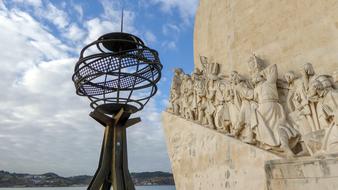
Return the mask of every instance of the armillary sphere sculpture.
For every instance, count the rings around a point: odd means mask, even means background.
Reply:
[[[105,127],[104,136],[101,151],[100,159],[98,168],[88,188],[90,190],[109,190],[112,186],[114,190],[135,190],[128,168],[127,149],[126,128],[141,121],[140,118],[136,118],[130,119],[131,114],[135,113],[143,109],[150,99],[156,94],[157,90],[156,84],[160,80],[162,67],[157,51],[151,49],[144,45],[143,41],[132,34],[122,33],[109,33],[102,36],[96,41],[88,45],[82,49],[79,59],[75,67],[72,79],[75,85],[77,94],[81,96],[87,96],[91,102],[90,106],[95,110],[89,115]]]

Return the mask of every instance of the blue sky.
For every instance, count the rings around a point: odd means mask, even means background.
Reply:
[[[140,37],[145,41],[147,45],[159,51],[161,60],[164,66],[162,79],[159,85],[159,92],[140,114],[142,118],[142,123],[128,129],[129,168],[131,172],[150,171],[171,171],[165,143],[163,131],[161,127],[161,113],[165,108],[168,97],[173,68],[180,67],[190,73],[193,68],[193,26],[195,11],[199,0],[123,0],[95,0],[0,0],[0,53],[1,61],[0,74],[1,78],[0,87],[2,96],[0,100],[0,170],[15,172],[37,173],[54,172],[66,176],[82,174],[92,175],[96,169],[102,137],[103,129],[87,115],[90,111],[89,102],[86,98],[76,96],[71,77],[79,52],[84,45],[96,39],[104,33],[120,31],[120,23],[121,7],[125,7],[125,17],[124,30]]]

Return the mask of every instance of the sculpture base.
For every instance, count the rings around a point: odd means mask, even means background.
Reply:
[[[334,190],[338,189],[338,160],[337,155],[331,155],[334,157],[327,157],[319,159],[313,158],[306,158],[290,160],[279,160],[267,161],[266,166],[267,182],[268,190],[322,190]]]
[[[163,113],[163,114],[163,124],[166,136],[167,145],[177,190],[206,190],[210,189],[215,190],[222,190],[226,189],[237,190],[262,190],[266,189],[266,180],[264,166],[267,160],[281,159],[276,155],[258,148],[254,146],[246,144],[233,138],[181,118],[170,113]]]

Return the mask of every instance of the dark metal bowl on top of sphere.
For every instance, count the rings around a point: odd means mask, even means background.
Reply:
[[[114,114],[122,108],[131,114],[141,110],[147,104],[151,97],[155,95],[157,91],[156,83],[160,80],[161,76],[162,65],[159,59],[158,52],[145,46],[142,40],[132,34],[124,33],[109,33],[100,37],[99,39],[83,48],[80,54],[80,58],[76,64],[73,79],[76,89],[76,93],[81,96],[87,96],[91,102],[91,107],[104,113],[110,115]]]

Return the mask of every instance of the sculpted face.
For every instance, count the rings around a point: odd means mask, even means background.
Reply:
[[[312,99],[318,96],[321,97],[323,96],[324,92],[324,88],[321,82],[314,80],[316,81],[313,81],[310,85],[308,95],[310,99]]]
[[[262,75],[258,74],[256,74],[252,79],[253,84],[255,85],[263,81],[264,81],[264,79]]]
[[[219,86],[219,90],[221,91],[225,91],[226,89],[226,84],[224,83],[220,83]]]
[[[291,72],[287,72],[284,76],[284,77],[288,84],[292,83],[295,79],[295,75],[294,72],[290,71]]]

